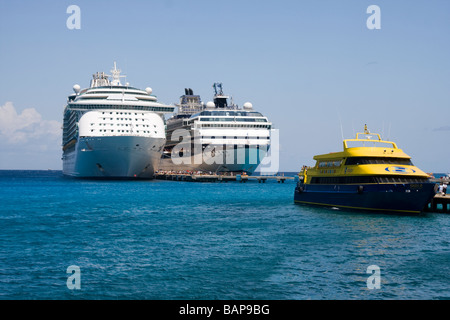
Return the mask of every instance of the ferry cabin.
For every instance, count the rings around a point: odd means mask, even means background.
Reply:
[[[361,139],[352,139],[344,140],[344,151],[315,156],[316,163],[314,167],[304,167],[300,174],[300,179],[306,184],[360,184],[383,183],[418,183],[428,181],[429,177],[426,173],[414,166],[410,157],[397,147],[396,143],[389,141],[382,141],[377,133],[378,140],[369,140],[363,141],[364,145],[360,147],[350,147],[350,143],[355,142],[361,142]]]

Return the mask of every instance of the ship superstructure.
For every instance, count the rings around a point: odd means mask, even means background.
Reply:
[[[248,102],[241,108],[234,104],[231,98],[223,93],[222,83],[214,83],[214,100],[204,104],[201,100],[199,95],[194,95],[193,90],[189,88],[185,89],[185,94],[181,96],[177,114],[167,120],[167,142],[164,149],[164,154],[160,165],[161,170],[176,171],[198,171],[219,173],[220,172],[240,172],[253,173],[267,153],[270,146],[270,132],[272,124],[267,117],[254,110],[252,104]]]

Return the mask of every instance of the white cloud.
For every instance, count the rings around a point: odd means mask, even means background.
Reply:
[[[2,106],[0,106],[0,138],[3,143],[12,144],[25,144],[32,141],[37,141],[41,140],[41,145],[45,145],[45,141],[51,141],[53,144],[56,139],[61,139],[61,123],[53,120],[43,120],[41,115],[33,108],[24,109],[20,114],[18,114],[12,102],[7,102]]]
[[[61,123],[53,120],[44,120],[39,112],[33,108],[27,108],[18,114],[12,102],[7,102],[3,105],[0,105],[0,169],[45,169],[50,168],[59,169],[61,166],[61,135],[62,137]]]

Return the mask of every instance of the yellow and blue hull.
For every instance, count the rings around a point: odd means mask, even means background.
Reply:
[[[382,212],[415,213],[421,213],[425,206],[429,203],[436,193],[436,184],[431,182],[422,182],[424,183],[370,184],[344,184],[340,185],[310,184],[298,184],[295,189],[294,196],[295,203],[362,210]]]

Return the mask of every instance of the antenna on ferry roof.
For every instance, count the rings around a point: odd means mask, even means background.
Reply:
[[[365,124],[364,129],[364,133],[366,134],[370,134],[369,130],[367,128],[367,124]]]
[[[391,123],[390,121],[389,126],[388,135],[387,140],[390,140],[390,135],[391,127]]]
[[[340,124],[341,134],[342,140],[344,140],[343,128],[341,119],[339,111],[337,110],[338,115]]]

